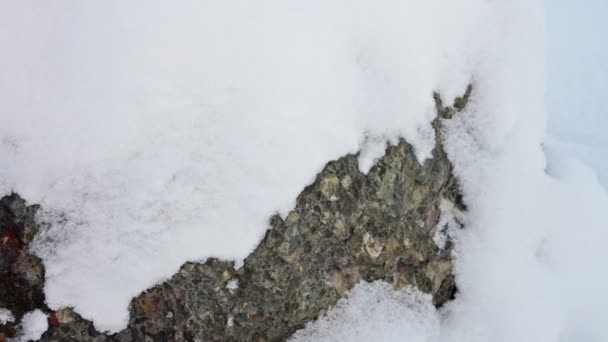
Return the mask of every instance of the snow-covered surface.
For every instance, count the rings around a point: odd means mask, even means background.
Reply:
[[[369,283],[363,282],[353,288],[348,295],[348,300],[342,300],[332,309],[328,312],[324,319],[310,324],[304,329],[296,333],[290,340],[294,342],[365,341],[397,341],[420,342],[430,341],[439,337],[440,319],[433,305],[431,296],[410,288],[399,291],[394,291],[392,285],[382,282]]]
[[[448,239],[457,237],[458,230],[462,229],[462,222],[465,218],[465,213],[457,209],[452,202],[443,199],[440,204],[441,215],[440,216],[433,239],[435,243],[440,249],[444,249],[448,241]]]
[[[233,279],[233,280],[228,281],[226,285],[226,288],[233,290],[238,288],[239,284],[239,281],[237,279]]]
[[[19,334],[17,341],[22,342],[26,342],[32,340],[38,340],[47,329],[48,325],[47,317],[42,311],[38,310],[34,310],[25,314],[22,319],[20,327]]]
[[[608,159],[605,151],[608,144],[608,108],[606,101],[608,94],[608,44],[605,43],[608,30],[608,22],[604,19],[608,11],[608,0],[585,0],[584,3],[566,0],[551,0],[546,2],[548,41],[548,58],[549,74],[546,99],[549,116],[549,134],[565,148],[561,151],[582,160],[594,168],[604,186],[608,187]]]
[[[0,194],[14,190],[46,209],[41,219],[56,222],[39,240],[37,251],[44,259],[47,272],[46,294],[50,307],[72,306],[85,317],[94,319],[99,329],[118,330],[126,325],[128,301],[142,290],[171,275],[184,261],[202,259],[212,256],[237,260],[247,255],[262,236],[272,212],[286,213],[293,205],[296,197],[328,160],[356,151],[367,137],[408,138],[422,161],[435,144],[430,122],[434,115],[433,90],[442,89],[448,98],[460,93],[470,80],[464,52],[469,46],[471,24],[463,22],[469,8],[437,1],[309,1],[304,3],[276,0],[254,2],[241,0],[217,2],[184,1],[171,4],[159,1],[49,2],[42,3],[25,1],[2,4],[9,9],[1,11],[0,100],[3,115],[0,130]]]
[[[383,156],[387,145],[386,139],[384,139],[381,137],[374,137],[366,136],[363,141],[360,147],[358,160],[359,164],[359,168],[361,172],[367,174],[375,163]]]
[[[0,308],[0,324],[5,324],[5,323],[14,321],[14,317],[11,311],[7,309],[3,308]]]
[[[608,196],[592,171],[575,160],[565,157],[563,145],[553,142],[542,147],[546,120],[543,100],[544,70],[542,11],[538,3],[527,1],[514,1],[508,5],[500,6],[502,22],[492,15],[486,15],[487,21],[500,23],[496,29],[500,33],[491,48],[484,49],[484,55],[475,72],[476,90],[470,109],[447,124],[447,149],[462,183],[468,207],[467,226],[457,237],[457,280],[459,291],[457,299],[442,309],[439,338],[425,339],[431,341],[608,341],[607,320],[602,308],[608,304],[608,297],[604,290],[608,284],[608,253],[604,247],[608,237],[608,228],[603,217],[608,207]],[[362,331],[374,327],[362,319],[353,324],[349,315],[341,314],[341,319],[329,318],[333,322],[341,322],[336,331],[355,325]],[[356,301],[352,301],[349,311],[368,310]],[[436,314],[429,313],[426,320],[433,321]],[[353,335],[351,341],[366,341]],[[402,335],[392,341],[404,340]]]
[[[71,306],[101,329],[118,330],[126,325],[128,301],[140,291],[175,272],[182,262],[215,256],[237,260],[248,254],[266,228],[270,213],[289,211],[298,193],[327,161],[363,147],[359,167],[366,172],[387,139],[403,136],[414,145],[421,161],[433,147],[433,90],[450,99],[462,93],[469,81],[476,85],[470,107],[446,125],[447,150],[460,177],[467,202],[466,229],[456,237],[458,298],[439,313],[415,298],[389,292],[381,285],[362,285],[325,320],[310,327],[300,335],[337,340],[353,329],[367,337],[365,327],[381,327],[383,336],[400,339],[405,331],[424,341],[608,341],[603,307],[608,306],[608,251],[604,247],[608,235],[603,218],[608,206],[608,197],[590,170],[567,158],[550,144],[543,148],[546,120],[544,104],[545,70],[544,6],[540,0],[510,0],[312,1],[234,0],[218,2],[105,1],[96,3],[76,1],[2,4],[11,10],[0,11],[0,100],[3,112],[0,139],[0,194],[14,190],[46,208],[41,218],[55,223],[38,241],[36,249],[47,266],[46,294],[50,307]],[[416,319],[381,321],[397,312]]]

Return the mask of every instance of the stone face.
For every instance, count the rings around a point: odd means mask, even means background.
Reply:
[[[313,182],[298,196],[295,207],[285,218],[275,215],[269,219],[269,228],[262,240],[238,270],[232,262],[209,259],[203,263],[185,263],[171,279],[146,291],[131,301],[129,327],[114,335],[100,334],[93,326],[70,309],[49,312],[49,329],[41,339],[45,341],[280,341],[289,338],[294,332],[322,315],[359,282],[381,280],[388,282],[396,289],[412,286],[432,295],[434,304],[439,307],[450,300],[456,290],[453,274],[452,243],[449,239],[439,249],[434,239],[444,206],[465,210],[450,163],[441,145],[441,120],[448,119],[466,106],[471,90],[470,86],[463,97],[457,99],[453,107],[444,107],[436,94],[438,118],[433,124],[437,133],[437,143],[431,158],[419,164],[411,145],[402,140],[396,145],[387,147],[385,156],[378,160],[367,175],[359,171],[357,155],[347,155],[326,165]],[[26,263],[12,268],[33,270],[37,268]],[[35,272],[23,277],[38,285]]]
[[[38,208],[37,206],[28,206],[18,195],[13,194],[0,198],[0,308],[10,310],[16,320],[0,326],[0,341],[13,337],[17,334],[17,327],[24,314],[35,309],[46,309],[45,300],[43,291],[44,281],[44,269],[41,259],[29,253],[28,246],[37,232],[37,226],[35,222],[35,214]]]

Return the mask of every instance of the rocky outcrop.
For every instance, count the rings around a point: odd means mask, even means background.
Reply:
[[[32,254],[28,250],[28,246],[37,232],[37,226],[35,222],[35,214],[38,209],[38,206],[29,206],[15,193],[0,199],[0,308],[5,309],[11,312],[15,320],[0,325],[0,341],[10,338],[15,337],[18,332],[18,325],[24,314],[35,309],[41,309],[46,310],[45,299],[43,291],[44,281],[44,268],[41,259]]]
[[[210,259],[203,263],[185,263],[171,279],[148,290],[131,301],[129,326],[119,334],[107,335],[97,332],[91,323],[83,319],[69,308],[49,313],[49,329],[41,339],[45,341],[283,341],[297,330],[321,316],[359,282],[381,280],[392,283],[395,289],[412,286],[432,295],[434,304],[439,307],[451,299],[456,289],[453,275],[452,244],[449,238],[437,244],[437,238],[445,228],[445,214],[465,210],[450,163],[441,145],[441,121],[450,117],[465,107],[471,91],[470,86],[463,97],[457,99],[452,107],[444,107],[439,96],[435,96],[439,116],[433,124],[437,132],[437,143],[431,158],[419,164],[411,145],[402,139],[396,146],[387,146],[386,153],[366,174],[359,172],[357,155],[347,155],[326,165],[312,184],[305,188],[297,199],[296,206],[285,218],[275,215],[269,220],[269,228],[259,244],[237,270],[233,262]]]

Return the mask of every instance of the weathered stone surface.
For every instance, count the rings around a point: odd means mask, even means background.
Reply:
[[[437,132],[437,144],[432,156],[420,165],[411,145],[402,140],[395,146],[388,146],[385,154],[366,175],[359,172],[357,155],[347,155],[326,165],[312,184],[305,188],[299,196],[295,207],[285,218],[275,215],[269,221],[270,227],[257,247],[246,259],[242,267],[235,269],[233,262],[210,259],[203,263],[187,263],[169,280],[146,291],[131,301],[129,326],[120,333],[108,336],[97,332],[91,324],[69,309],[49,313],[49,329],[41,339],[45,341],[278,341],[286,339],[307,323],[321,316],[360,281],[385,280],[397,289],[410,285],[432,295],[435,306],[440,306],[450,299],[456,290],[452,270],[452,243],[449,239],[440,249],[433,240],[442,213],[440,205],[447,203],[461,210],[465,209],[451,165],[441,145],[441,120],[448,119],[465,107],[472,89],[470,86],[463,97],[457,99],[452,107],[444,107],[439,96],[435,96],[439,117],[433,124]]]
[[[96,342],[107,341],[108,337],[96,331],[92,322],[85,320],[70,308],[65,308],[57,311],[51,311],[48,316],[48,322],[49,326],[47,330],[40,339],[42,341],[55,341],[66,342],[70,341],[87,342]]]
[[[37,206],[28,206],[18,195],[13,194],[0,198],[0,308],[10,310],[16,320],[0,326],[0,341],[16,336],[18,324],[25,313],[35,309],[45,309],[43,288],[44,282],[44,268],[41,260],[28,252],[28,246],[37,232],[37,226],[35,222],[35,214],[38,208]]]

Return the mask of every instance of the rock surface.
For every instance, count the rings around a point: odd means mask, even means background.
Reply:
[[[278,341],[287,339],[297,330],[321,316],[359,282],[381,280],[391,283],[397,289],[410,285],[432,295],[434,304],[439,307],[451,299],[456,290],[452,269],[452,242],[448,239],[441,244],[436,243],[436,236],[445,228],[441,219],[447,208],[452,211],[465,210],[451,165],[441,145],[441,120],[448,119],[465,107],[472,89],[470,86],[463,97],[457,98],[452,107],[444,107],[439,96],[435,96],[439,116],[432,125],[436,128],[437,143],[432,156],[420,165],[411,146],[402,139],[397,146],[388,146],[385,155],[377,161],[367,175],[359,171],[357,155],[348,155],[328,163],[312,183],[298,197],[295,208],[284,218],[276,215],[269,220],[269,228],[261,242],[237,270],[233,262],[210,259],[203,263],[187,263],[169,280],[146,291],[131,301],[130,320],[127,329],[113,335],[100,334],[93,325],[68,308],[51,312],[44,305],[44,296],[41,291],[44,272],[39,259],[18,258],[4,255],[17,255],[16,250],[2,246],[1,272],[0,291],[11,291],[10,300],[0,304],[11,310],[17,318],[33,307],[44,306],[49,318],[49,329],[42,337],[42,341]],[[22,205],[17,211],[2,211],[2,225],[19,232],[16,246],[25,246],[35,231],[31,217],[20,216],[14,213],[27,212],[33,214],[35,208]],[[11,260],[23,260],[33,272],[24,275],[16,271],[18,262],[4,263]],[[33,280],[25,287],[28,291],[23,295],[15,289],[23,277]]]
[[[38,209],[38,206],[27,206],[24,200],[15,194],[11,194],[0,199],[0,307],[11,312],[15,320],[4,324],[0,324],[0,341],[15,337],[18,333],[18,325],[25,313],[37,309],[47,310],[43,291],[44,281],[44,267],[41,259],[32,254],[28,250],[28,246],[37,232],[37,226],[35,222],[35,214]]]

